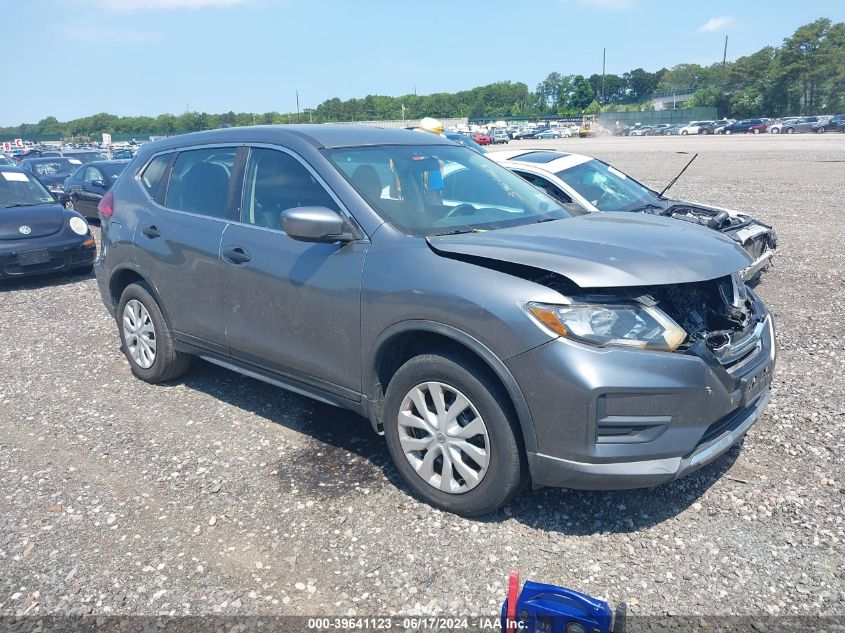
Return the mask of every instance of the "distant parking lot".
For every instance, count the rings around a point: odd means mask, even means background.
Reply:
[[[845,337],[842,326],[845,309],[845,209],[842,202],[845,135],[705,136],[529,140],[490,148],[549,147],[595,155],[660,190],[697,151],[700,157],[672,190],[674,196],[750,212],[776,227],[781,243],[773,267],[757,289],[776,317],[780,354],[771,404],[739,448],[687,478],[654,489],[604,493],[547,489],[528,492],[497,514],[473,521],[438,511],[411,498],[366,420],[199,361],[183,379],[157,387],[135,380],[118,348],[117,330],[102,306],[93,276],[34,279],[0,284],[0,567],[0,615],[55,613],[291,614],[496,613],[507,590],[507,572],[518,566],[524,578],[564,585],[626,606],[631,614],[791,614],[842,613],[845,608]]]

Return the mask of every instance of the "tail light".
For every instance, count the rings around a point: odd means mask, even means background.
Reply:
[[[106,218],[112,217],[114,210],[114,196],[112,192],[108,192],[102,198],[98,205],[98,214]]]

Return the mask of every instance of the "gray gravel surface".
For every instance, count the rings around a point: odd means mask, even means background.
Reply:
[[[0,614],[278,614],[495,613],[505,594],[509,570],[519,566],[524,578],[561,584],[622,604],[633,614],[797,614],[845,612],[845,374],[844,135],[819,137],[639,138],[522,142],[522,147],[553,146],[600,156],[655,187],[665,183],[696,150],[702,154],[672,192],[677,196],[749,211],[776,226],[782,242],[776,264],[757,288],[776,316],[780,355],[771,405],[740,447],[694,475],[657,489],[606,493],[546,489],[527,493],[496,515],[473,521],[438,512],[412,498],[390,465],[384,445],[365,420],[198,361],[185,378],[168,385],[150,386],[133,378],[119,350],[116,328],[102,307],[93,277],[62,277],[0,284]]]

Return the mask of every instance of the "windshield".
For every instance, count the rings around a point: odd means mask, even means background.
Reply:
[[[3,154],[0,154],[0,166],[16,166],[16,163],[10,158]]]
[[[0,208],[15,206],[35,205],[56,202],[51,194],[37,180],[22,172],[14,171],[0,171]]]
[[[466,135],[459,133],[447,133],[445,135],[448,139],[470,148],[481,153],[486,153],[487,151],[485,148]]]
[[[632,211],[649,204],[655,204],[659,199],[654,192],[613,167],[601,161],[593,159],[556,173],[558,177],[570,186],[600,211]]]
[[[78,160],[82,163],[88,163],[94,161],[104,160],[108,160],[108,156],[103,153],[99,152],[75,152],[73,153],[67,153],[66,155],[73,158]]]
[[[49,161],[32,162],[32,172],[39,176],[51,176],[70,175],[81,163],[78,161],[72,161],[68,159],[57,159]]]
[[[384,219],[407,234],[421,236],[488,230],[571,217],[570,213],[551,198],[509,171],[477,153],[464,147],[444,145],[424,146],[407,146],[403,145],[327,150],[327,156]]]

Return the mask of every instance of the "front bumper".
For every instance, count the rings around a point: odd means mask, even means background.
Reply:
[[[762,414],[769,399],[769,385],[775,365],[775,340],[771,316],[767,316],[753,351],[726,370],[713,356],[708,358],[691,353],[669,353],[591,347],[557,339],[506,361],[527,399],[537,440],[537,451],[528,454],[533,485],[605,490],[649,487],[681,477],[716,459],[739,441]]]
[[[0,252],[0,278],[13,278],[50,273],[87,267],[93,265],[96,255],[96,246],[90,235],[69,239],[38,238],[31,240],[20,240],[16,245],[5,245]],[[41,251],[43,256],[26,261],[26,254]],[[90,245],[84,244],[90,239]]]

